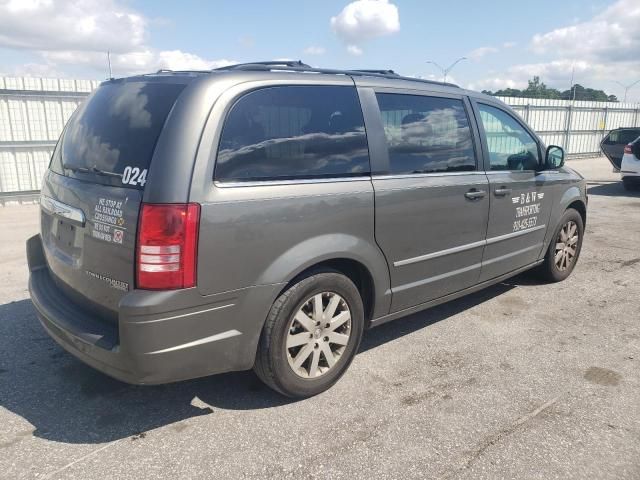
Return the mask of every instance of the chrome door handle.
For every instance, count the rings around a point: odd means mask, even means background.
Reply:
[[[499,188],[494,190],[495,195],[498,196],[504,196],[508,195],[512,193],[512,189],[504,187],[503,188]]]
[[[473,200],[477,199],[482,198],[487,194],[484,190],[480,190],[472,189],[464,194],[467,199]]]

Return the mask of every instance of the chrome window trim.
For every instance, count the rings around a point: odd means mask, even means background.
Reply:
[[[419,256],[402,260],[396,261],[393,264],[394,267],[398,267],[416,263],[470,250],[476,248],[497,243],[509,239],[514,238],[546,228],[546,225],[541,225],[535,227],[510,233],[471,243]]]
[[[488,175],[514,174],[523,173],[535,174],[541,172],[540,170],[532,170],[528,169],[530,170],[491,170],[484,172]]]
[[[475,171],[457,172],[437,172],[419,173],[397,174],[374,174],[371,178],[376,180],[395,179],[413,178],[434,177],[456,176],[475,175],[485,175],[485,171],[481,171],[473,170]]]
[[[362,176],[342,177],[314,178],[306,178],[283,180],[265,180],[243,181],[232,181],[226,182],[217,180],[213,182],[216,187],[225,188],[251,187],[272,185],[270,186],[287,185],[316,184],[342,182],[371,181],[371,176],[367,175]]]

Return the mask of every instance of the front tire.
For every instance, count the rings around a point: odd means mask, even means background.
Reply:
[[[289,397],[302,398],[313,396],[327,390],[339,380],[351,363],[359,347],[364,327],[364,309],[359,291],[349,278],[336,272],[328,271],[314,274],[302,279],[283,292],[274,303],[267,317],[259,343],[254,370],[261,380],[275,390]]]
[[[548,281],[557,282],[565,280],[572,272],[578,260],[581,250],[584,232],[584,226],[582,218],[579,212],[569,207],[565,212],[560,221],[558,226],[550,243],[544,262],[541,266],[541,271],[543,275]]]

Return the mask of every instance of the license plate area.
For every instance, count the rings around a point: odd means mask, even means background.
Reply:
[[[63,250],[68,251],[75,247],[76,227],[70,223],[62,220],[58,218],[55,237],[55,242],[57,247]]]

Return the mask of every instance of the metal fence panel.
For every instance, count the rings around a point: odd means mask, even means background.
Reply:
[[[37,191],[56,142],[65,124],[79,104],[100,82],[91,80],[21,77],[0,77],[0,197],[20,192]],[[640,104],[577,101],[499,97],[508,104],[537,131],[540,137],[547,145],[552,144],[563,146],[570,157],[599,155],[599,142],[612,129],[622,127],[640,127]]]
[[[600,149],[599,145],[603,137],[612,129],[623,127],[640,127],[640,104],[610,102],[576,101],[544,99],[534,99],[507,97],[498,97],[503,101],[508,104],[529,123],[547,145],[552,144],[563,146],[569,157],[590,156],[600,155]]]
[[[21,77],[0,77],[0,199],[19,193],[39,190],[41,181],[58,138],[65,124],[80,103],[100,82],[87,80]]]

